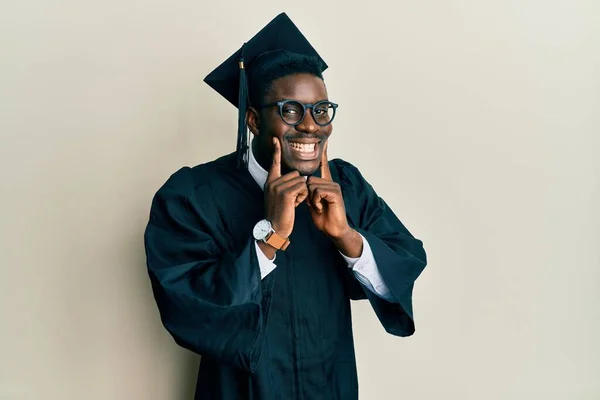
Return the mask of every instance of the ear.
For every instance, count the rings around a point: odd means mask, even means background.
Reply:
[[[259,136],[259,128],[260,122],[259,115],[258,111],[254,108],[249,106],[246,112],[246,118],[247,126],[254,136]]]

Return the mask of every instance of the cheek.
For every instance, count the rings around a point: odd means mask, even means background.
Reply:
[[[264,123],[263,127],[268,135],[268,136],[272,137],[276,137],[282,139],[287,132],[288,132],[290,127],[283,122],[279,117],[275,118],[269,117],[264,120],[265,124]]]
[[[333,127],[332,125],[325,126],[327,127],[322,128],[321,133],[322,134],[326,136],[328,138],[332,135]]]

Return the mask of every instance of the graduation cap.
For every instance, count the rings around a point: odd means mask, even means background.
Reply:
[[[270,22],[225,61],[205,77],[204,81],[232,104],[238,108],[238,132],[236,152],[238,159],[238,168],[245,164],[244,158],[248,150],[248,131],[246,123],[246,116],[249,100],[248,77],[252,82],[260,77],[262,71],[295,55],[300,55],[317,58],[321,64],[321,72],[327,69],[327,65],[285,12],[281,13]]]

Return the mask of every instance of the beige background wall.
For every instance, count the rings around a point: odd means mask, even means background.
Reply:
[[[364,2],[292,2],[286,9],[331,66],[326,76],[331,98],[341,104],[330,152],[356,163],[409,228],[426,243],[430,262],[415,291],[417,334],[406,340],[386,335],[366,303],[354,305],[357,352],[362,399],[545,399],[600,399],[600,160],[600,2],[594,1],[379,1]],[[22,0],[2,3],[0,15],[0,399],[93,400],[190,399],[198,357],[178,348],[161,327],[146,275],[142,236],[152,195],[171,173],[183,165],[194,165],[233,150],[235,143],[235,110],[203,84],[202,77],[281,10],[283,2],[262,0],[236,7],[231,1],[152,0],[56,1]]]

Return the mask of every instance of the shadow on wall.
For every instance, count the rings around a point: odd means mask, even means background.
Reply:
[[[189,351],[185,351],[186,354],[182,358],[180,367],[180,371],[183,371],[180,382],[177,386],[178,390],[175,390],[177,399],[193,399],[196,387],[197,373],[200,360],[199,356]]]

